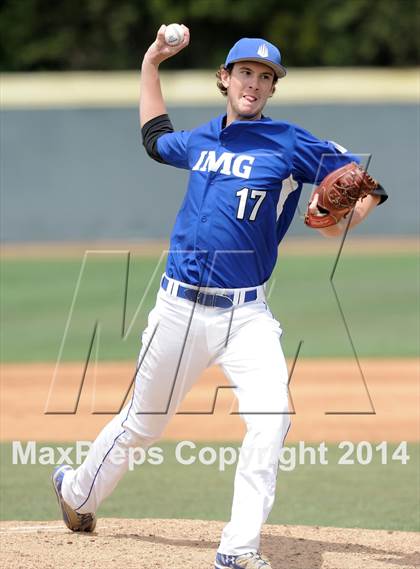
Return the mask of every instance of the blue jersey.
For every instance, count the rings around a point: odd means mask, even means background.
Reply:
[[[297,206],[303,183],[317,184],[329,173],[357,158],[332,142],[320,140],[304,129],[286,122],[274,121],[267,117],[254,121],[235,121],[223,129],[224,119],[222,115],[191,131],[180,131],[164,134],[157,140],[157,150],[163,162],[190,171],[188,187],[172,232],[166,273],[169,277],[192,285],[223,288],[242,288],[260,285],[268,280],[276,263],[278,245],[289,228]]]

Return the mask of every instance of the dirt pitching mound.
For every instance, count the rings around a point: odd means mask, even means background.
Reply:
[[[213,569],[213,563],[223,523],[192,520],[133,520],[108,518],[99,520],[96,533],[90,534],[75,534],[68,531],[61,522],[4,522],[0,523],[1,545],[1,566],[11,569],[46,569],[60,567],[70,567],[74,569],[96,568],[119,569]],[[263,532],[261,549],[270,560],[274,569],[413,569],[420,566],[420,536],[415,533],[406,532],[295,526],[282,526],[266,525]]]

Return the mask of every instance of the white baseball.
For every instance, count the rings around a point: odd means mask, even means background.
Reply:
[[[167,26],[165,30],[165,41],[168,45],[173,46],[179,45],[183,41],[184,33],[183,29],[180,25],[176,23],[172,23]]]

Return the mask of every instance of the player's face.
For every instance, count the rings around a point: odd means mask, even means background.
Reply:
[[[274,71],[266,65],[255,62],[246,62],[235,63],[230,74],[225,70],[222,71],[221,79],[227,90],[228,103],[227,104],[227,118],[229,123],[235,120],[256,120],[261,118],[261,114],[268,98],[272,96],[274,89],[273,81],[274,79]]]

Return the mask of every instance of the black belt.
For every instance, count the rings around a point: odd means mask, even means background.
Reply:
[[[223,308],[228,308],[233,306],[234,302],[234,293],[228,294],[206,293],[199,290],[186,287],[180,284],[176,293],[176,296],[202,305]],[[245,292],[243,300],[243,303],[254,301],[257,299],[257,289],[252,289]],[[161,284],[162,288],[166,291],[170,281],[166,276],[163,276]]]

